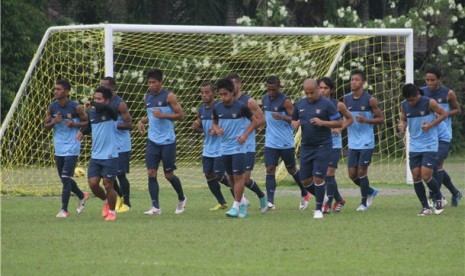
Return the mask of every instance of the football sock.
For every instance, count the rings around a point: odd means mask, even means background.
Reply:
[[[171,184],[173,188],[174,188],[178,195],[178,200],[182,201],[185,200],[181,183],[179,179],[176,175],[172,175],[174,176],[172,178],[168,180]]]
[[[67,177],[62,177],[62,205],[61,209],[67,212],[68,205],[71,192],[71,179]]]
[[[301,196],[303,197],[307,195],[307,191],[303,185],[302,185],[301,181],[300,170],[296,170],[296,171],[292,176],[294,179],[296,183],[299,187],[301,191]]]
[[[113,181],[113,188],[119,197],[123,197],[123,196],[120,186],[119,186],[117,181],[115,178]]]
[[[314,196],[316,196],[315,193],[315,186],[313,182],[308,186],[304,188],[306,189],[306,190]]]
[[[354,184],[355,184],[360,187],[360,178],[356,177],[358,178],[352,180]],[[369,186],[368,187],[368,194],[372,194],[374,190]]]
[[[332,205],[332,201],[334,197],[336,188],[337,188],[336,185],[335,176],[326,176],[325,181],[326,179],[326,189],[328,198],[327,205],[331,206]]]
[[[207,183],[208,185],[210,190],[220,204],[226,204],[226,202],[221,192],[220,184],[219,183],[216,178],[208,180],[207,179]]]
[[[414,183],[414,189],[417,196],[422,205],[423,208],[429,208],[429,206],[426,195],[426,191],[422,181],[420,181]]]
[[[241,202],[235,201],[234,202],[232,207],[236,209],[239,209],[240,203]]]
[[[268,202],[274,203],[274,195],[277,184],[276,183],[275,175],[273,174],[267,174],[266,177],[266,186]]]
[[[323,183],[317,186],[318,185],[313,185],[315,188],[315,194],[316,206],[316,210],[322,210],[322,205],[324,200],[325,190],[326,192],[325,182],[323,182]]]
[[[440,190],[443,182],[444,174],[444,170],[442,169],[440,170],[435,170],[433,174],[434,178],[436,179],[438,183],[438,184]]]
[[[335,178],[336,187],[334,195],[334,199],[339,202],[342,201],[342,197],[339,192],[337,185],[337,182]]]
[[[426,182],[427,185],[432,192],[433,192],[434,198],[436,201],[441,200],[442,200],[442,195],[439,189],[439,187],[437,181],[434,177],[430,177],[432,178]]]
[[[219,181],[219,182],[228,187],[230,187],[230,184],[228,179],[226,175],[223,175]]]
[[[360,177],[359,179],[360,183],[360,187],[362,199],[361,204],[367,206],[367,199],[369,192],[369,182],[367,174],[366,176]]]
[[[73,192],[79,199],[83,199],[84,197],[84,195],[80,188],[79,188],[77,184],[74,180],[75,179],[69,178],[71,182],[71,192]]]
[[[264,194],[254,180],[250,179],[246,184],[245,186],[254,192],[259,198],[263,198],[265,196]]]
[[[124,204],[129,205],[127,206],[131,207],[130,200],[130,184],[126,176],[126,174],[120,174],[122,175],[118,175],[117,177],[120,183],[122,193],[124,201]]]
[[[459,192],[453,184],[449,175],[444,169],[443,172],[443,178],[442,182],[447,189],[449,190],[452,195],[456,196]],[[439,181],[438,182],[439,184]]]
[[[156,177],[149,177],[148,180],[148,188],[149,192],[152,202],[152,206],[158,209],[159,209],[159,200],[158,195],[159,197],[159,185]]]

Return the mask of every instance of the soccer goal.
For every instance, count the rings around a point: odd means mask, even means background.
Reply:
[[[176,122],[178,165],[177,173],[185,185],[205,185],[201,168],[202,136],[192,131],[190,127],[201,102],[198,91],[200,84],[209,81],[214,82],[234,71],[242,77],[242,89],[258,100],[266,93],[265,78],[270,75],[280,76],[283,85],[282,89],[294,102],[303,97],[302,81],[307,77],[318,78],[329,75],[337,85],[336,97],[340,98],[350,92],[350,72],[355,69],[365,70],[367,77],[366,90],[377,98],[386,118],[385,123],[376,127],[376,146],[370,173],[370,180],[374,183],[406,183],[405,141],[396,131],[396,120],[399,114],[400,88],[402,84],[413,81],[413,31],[408,29],[281,28],[273,27],[228,27],[102,24],[101,25],[52,27],[48,29],[32,61],[11,108],[1,127],[2,192],[17,192],[28,191],[46,193],[60,190],[53,160],[54,151],[51,132],[44,131],[43,123],[47,106],[53,99],[53,87],[56,79],[63,78],[69,79],[73,87],[71,98],[82,103],[89,99],[103,76],[115,76],[117,84],[117,93],[124,98],[135,121],[145,115],[143,99],[148,90],[144,76],[148,69],[161,68],[165,74],[164,86],[175,93],[185,113],[184,121]],[[144,161],[145,139],[134,129],[131,134],[133,144],[130,179],[132,186],[145,188],[147,181]],[[265,131],[261,130],[257,135],[256,167],[253,176],[256,180],[264,182],[263,150]],[[86,138],[79,159],[80,166],[86,167],[90,157],[90,139]],[[340,181],[348,180],[345,167],[346,159],[344,154],[338,174]],[[279,175],[281,179],[286,178],[286,171],[280,170]],[[85,184],[85,177],[78,180]]]

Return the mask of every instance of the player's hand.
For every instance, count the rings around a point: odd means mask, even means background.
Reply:
[[[365,123],[366,121],[365,116],[364,118],[363,114],[359,113],[356,117],[356,121],[360,123]]]
[[[54,121],[55,124],[60,123],[63,119],[62,115],[60,114],[56,114]]]
[[[213,136],[217,134],[213,128],[212,128],[208,130],[209,135]]]
[[[76,126],[75,121],[73,120],[66,120],[65,123],[67,127],[71,128]]]
[[[137,129],[138,127],[138,131],[141,135],[145,135],[145,126],[143,122],[141,121],[143,120],[139,120],[138,122]]]
[[[431,130],[432,124],[427,122],[423,122],[423,124],[421,128],[422,128],[422,130],[426,132],[426,130],[427,132],[430,128]]]
[[[75,137],[76,142],[77,141],[81,141],[83,137],[83,133],[80,131],[79,130]]]
[[[272,115],[273,118],[277,120],[284,120],[284,116],[282,114],[275,112],[273,112]]]
[[[220,136],[224,135],[224,129],[220,128],[218,128],[214,130],[215,133]]]
[[[322,126],[323,125],[323,121],[321,119],[314,117],[316,118],[313,118],[309,120],[311,124],[318,126]]]
[[[296,129],[300,127],[301,125],[300,120],[294,121],[296,120],[292,120],[291,123],[294,129]]]
[[[240,144],[244,144],[246,141],[248,137],[244,134],[245,135],[242,135],[238,136],[237,140]]]
[[[199,128],[200,127],[200,123],[198,121],[194,121],[192,124],[192,129],[195,130]]]
[[[332,128],[331,131],[332,136],[333,135],[337,135],[341,134],[341,129],[339,128]]]
[[[397,126],[400,133],[404,132],[406,128],[405,122],[398,119],[397,120],[398,124]]]
[[[161,110],[157,108],[158,109],[154,109],[152,112],[152,115],[157,118],[163,118],[163,114]]]

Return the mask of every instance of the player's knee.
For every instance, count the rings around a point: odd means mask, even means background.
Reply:
[[[276,171],[276,166],[270,166],[266,167],[266,173],[268,174],[272,174],[274,175]]]
[[[156,178],[157,176],[157,170],[153,169],[149,169],[147,170],[148,176],[148,177],[152,178]]]
[[[104,178],[103,183],[104,187],[106,191],[109,191],[113,189],[113,181],[110,179],[108,179]]]
[[[214,173],[205,173],[205,178],[208,180],[214,179],[221,180],[221,177],[220,176],[216,176],[216,178]]]
[[[164,173],[165,178],[169,181],[173,179],[174,175],[175,174],[171,171],[172,172],[165,172],[165,175]]]
[[[294,166],[295,167],[286,168],[289,174],[294,175],[297,171],[296,167]]]

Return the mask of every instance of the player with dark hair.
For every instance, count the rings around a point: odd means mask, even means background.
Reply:
[[[148,134],[145,158],[148,175],[148,186],[152,204],[152,208],[145,212],[146,215],[161,215],[161,210],[159,204],[159,185],[157,179],[157,173],[160,162],[162,160],[165,178],[169,181],[176,192],[178,196],[178,203],[174,214],[182,214],[185,210],[187,199],[184,194],[181,182],[178,177],[174,174],[176,158],[176,139],[174,129],[174,120],[183,120],[184,113],[174,93],[163,88],[163,72],[159,69],[152,69],[147,72],[147,81],[150,92],[145,96],[145,105],[148,115],[138,121],[138,130],[143,136],[145,133],[145,124],[148,123]]]
[[[121,188],[118,194],[118,185],[115,180],[115,189],[119,196],[117,198],[116,211],[121,213],[131,211],[130,194],[130,184],[126,175],[130,170],[131,142],[130,130],[133,128],[133,122],[126,103],[121,97],[116,94],[116,83],[114,78],[107,76],[101,80],[101,85],[111,90],[112,96],[109,105],[116,109],[118,113],[117,128],[118,154],[118,168],[117,175]]]
[[[227,79],[231,80],[234,85],[234,95],[235,99],[247,105],[247,106],[254,116],[255,126],[251,134],[248,138],[246,142],[246,161],[244,179],[246,187],[251,190],[256,194],[259,199],[260,205],[260,211],[264,214],[267,210],[267,199],[265,194],[261,190],[257,183],[251,178],[251,174],[254,167],[255,159],[256,145],[255,134],[255,130],[265,125],[265,121],[264,116],[262,111],[258,105],[255,99],[246,94],[241,92],[242,83],[239,75],[235,73],[232,73],[227,76]],[[249,120],[245,123],[249,124]]]
[[[69,93],[71,89],[71,85],[68,80],[56,80],[54,91],[54,95],[55,101],[48,106],[45,119],[45,130],[53,129],[53,137],[55,153],[54,157],[56,164],[59,177],[62,183],[62,197],[61,195],[62,206],[56,217],[61,218],[65,218],[69,216],[68,209],[68,205],[71,192],[75,193],[79,200],[77,211],[80,214],[84,209],[86,200],[89,198],[89,194],[81,191],[77,184],[73,179],[74,173],[81,147],[80,141],[76,141],[75,137],[81,127],[85,126],[88,121],[88,117],[81,105],[76,102],[69,99]]]
[[[361,203],[356,211],[366,211],[373,203],[373,199],[377,194],[377,190],[371,187],[368,178],[368,168],[371,162],[375,143],[374,132],[374,125],[384,123],[384,115],[379,107],[376,99],[365,91],[363,87],[366,81],[365,73],[359,70],[356,70],[351,73],[351,79],[350,84],[352,92],[344,96],[344,102],[354,118],[353,124],[348,127],[348,173],[350,178],[356,185],[360,186],[361,196]]]
[[[217,104],[213,107],[213,120],[212,127],[214,132],[221,137],[220,149],[224,164],[225,169],[229,179],[229,182],[234,192],[234,204],[226,214],[229,217],[239,217],[243,218],[248,215],[247,204],[243,199],[244,187],[244,175],[246,168],[246,141],[256,126],[255,118],[247,106],[247,105],[235,99],[234,94],[234,85],[232,81],[228,79],[222,79],[218,82],[217,87],[219,96],[222,101]],[[247,118],[252,123],[246,124]]]
[[[275,175],[279,159],[280,157],[285,164],[288,173],[291,174],[301,191],[301,199],[299,209],[303,210],[307,208],[309,203],[310,194],[302,185],[300,177],[300,173],[296,166],[294,140],[294,131],[291,124],[294,107],[290,99],[285,94],[280,91],[281,87],[281,83],[279,77],[275,76],[269,76],[266,80],[267,93],[262,99],[263,109],[265,114],[266,124],[265,147],[264,152],[266,171],[266,186],[268,203],[267,204],[269,209],[275,209],[274,195],[277,185]]]
[[[102,215],[107,221],[116,220],[116,213],[115,209],[116,201],[116,193],[113,187],[113,179],[116,177],[118,165],[118,154],[116,133],[117,129],[117,111],[109,105],[112,95],[112,91],[100,85],[95,91],[93,100],[90,104],[94,107],[88,111],[90,123],[81,131],[77,134],[76,139],[81,140],[84,135],[92,133],[92,149],[91,158],[88,168],[88,184],[94,195],[101,199],[104,203],[102,211]],[[105,191],[99,184],[102,177]]]
[[[434,214],[439,214],[443,212],[442,197],[437,180],[433,176],[433,171],[436,165],[437,160],[438,140],[437,125],[448,116],[446,111],[438,105],[438,103],[433,99],[420,95],[419,90],[414,84],[406,84],[402,89],[402,94],[406,100],[401,103],[401,118],[399,121],[398,128],[402,133],[408,125],[410,137],[409,142],[409,164],[413,179],[415,192],[422,205],[422,209],[419,216],[431,215],[431,211],[428,203],[424,186],[422,181],[424,181],[434,195],[435,202],[434,209]]]
[[[205,83],[200,88],[200,93],[202,101],[202,104],[197,112],[197,119],[193,122],[192,127],[195,132],[203,132],[204,138],[202,158],[203,170],[209,189],[215,197],[218,204],[209,210],[215,211],[228,208],[229,207],[225,200],[221,191],[220,182],[227,186],[229,189],[229,182],[225,174],[224,165],[220,150],[221,142],[221,138],[214,131],[212,127],[213,115],[213,108],[216,104],[215,97],[215,86],[211,83]]]
[[[306,79],[303,84],[304,91],[307,97],[296,102],[291,124],[296,128],[301,126],[302,132],[300,160],[302,185],[308,189],[314,185],[316,206],[314,213],[314,219],[323,219],[323,203],[325,195],[325,178],[328,168],[329,158],[328,154],[332,149],[332,144],[331,129],[342,127],[341,117],[333,103],[329,100],[319,94],[317,81],[310,79]]]
[[[323,211],[325,213],[331,213],[331,206],[333,198],[335,200],[333,208],[333,212],[339,212],[345,204],[345,201],[340,194],[337,185],[335,177],[336,171],[340,157],[341,157],[342,141],[341,132],[353,123],[353,117],[343,102],[341,102],[337,99],[331,99],[331,94],[334,94],[336,88],[334,83],[329,77],[325,77],[318,80],[317,81],[320,94],[328,99],[332,102],[344,119],[341,128],[331,128],[332,138],[332,149],[329,155],[330,155],[328,168],[326,176],[326,183],[328,200],[325,205]]]
[[[421,87],[424,95],[433,99],[447,112],[447,117],[444,121],[447,127],[449,134],[452,140],[452,129],[451,116],[457,116],[461,114],[461,109],[454,91],[441,85],[441,70],[435,66],[426,70],[425,79],[427,86]],[[437,177],[440,188],[442,183],[452,193],[451,204],[453,206],[457,206],[462,194],[453,184],[450,177],[444,168],[444,161],[447,157],[449,148],[443,138],[439,148],[441,157],[438,164]]]

